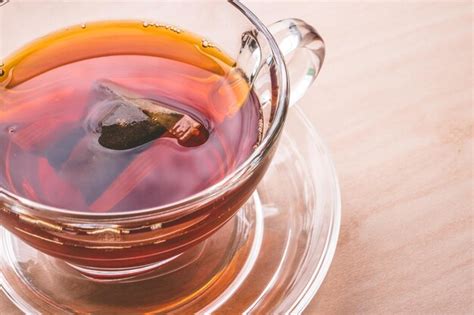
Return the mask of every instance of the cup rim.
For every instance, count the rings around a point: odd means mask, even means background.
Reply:
[[[247,159],[235,170],[213,185],[199,192],[174,202],[155,207],[108,213],[96,213],[73,210],[50,206],[22,197],[11,192],[0,186],[0,201],[3,195],[9,200],[13,200],[21,207],[14,207],[13,212],[24,212],[39,211],[38,213],[44,216],[61,214],[67,216],[72,216],[79,219],[86,219],[90,218],[106,220],[125,218],[133,218],[151,215],[159,217],[165,217],[179,215],[185,215],[193,212],[197,204],[205,204],[211,202],[226,192],[239,184],[246,176],[249,177],[257,166],[269,152],[277,140],[282,130],[288,109],[289,99],[289,84],[287,70],[283,55],[274,37],[262,21],[249,9],[238,0],[229,0],[227,1],[243,14],[253,25],[257,30],[263,34],[270,47],[279,84],[279,90],[278,97],[276,102],[277,106],[272,123],[266,133],[261,142]]]

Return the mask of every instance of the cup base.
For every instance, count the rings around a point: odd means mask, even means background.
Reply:
[[[61,312],[84,313],[104,312],[121,313],[152,312],[165,312],[178,309],[206,290],[210,286],[217,282],[222,286],[226,287],[239,271],[231,268],[230,261],[238,255],[238,251],[249,244],[251,251],[253,242],[248,237],[252,227],[248,222],[255,222],[255,196],[238,213],[234,218],[207,240],[178,255],[156,263],[136,268],[124,269],[93,269],[71,264],[44,254],[26,244],[5,229],[0,229],[0,287],[21,310],[27,313],[56,313]]]
[[[142,281],[145,279],[153,278],[177,271],[191,264],[200,258],[206,246],[207,241],[204,241],[185,252],[159,262],[142,266],[131,268],[104,269],[84,267],[72,264],[66,263],[70,267],[78,272],[85,277],[97,282],[135,282]]]

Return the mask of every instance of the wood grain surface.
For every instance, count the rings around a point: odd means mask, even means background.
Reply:
[[[343,210],[340,240],[333,264],[323,285],[305,313],[312,314],[393,314],[473,314],[473,163],[472,62],[473,12],[471,2],[385,2],[247,1],[248,6],[267,23],[290,17],[302,18],[315,26],[327,42],[327,59],[317,83],[299,105],[303,107],[330,148],[340,177]],[[0,314],[14,313],[10,305],[0,297]]]
[[[330,148],[339,174],[342,194],[342,219],[341,234],[333,264],[322,287],[307,310],[307,314],[345,314],[358,313],[371,314],[412,313],[431,314],[473,314],[473,226],[472,147],[473,143],[472,88],[472,35],[473,18],[472,3],[447,2],[395,2],[339,2],[273,3],[270,11],[263,4],[251,3],[250,7],[267,23],[290,16],[300,17],[313,24],[325,39],[327,46],[327,59],[316,85],[301,103]]]

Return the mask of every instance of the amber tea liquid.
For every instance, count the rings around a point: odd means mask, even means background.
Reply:
[[[103,22],[72,27],[44,37],[20,50],[1,63],[0,74],[0,186],[18,195],[50,206],[85,212],[108,212],[129,211],[165,205],[193,195],[214,184],[238,167],[251,154],[261,137],[262,118],[258,101],[245,79],[234,67],[236,63],[208,41],[175,27],[137,22]]]

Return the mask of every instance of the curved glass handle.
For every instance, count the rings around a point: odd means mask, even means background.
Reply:
[[[290,83],[290,106],[295,104],[305,93],[314,81],[319,72],[325,57],[325,47],[324,42],[314,28],[302,20],[298,19],[287,19],[276,22],[268,27],[275,38],[284,56],[287,67]]]

